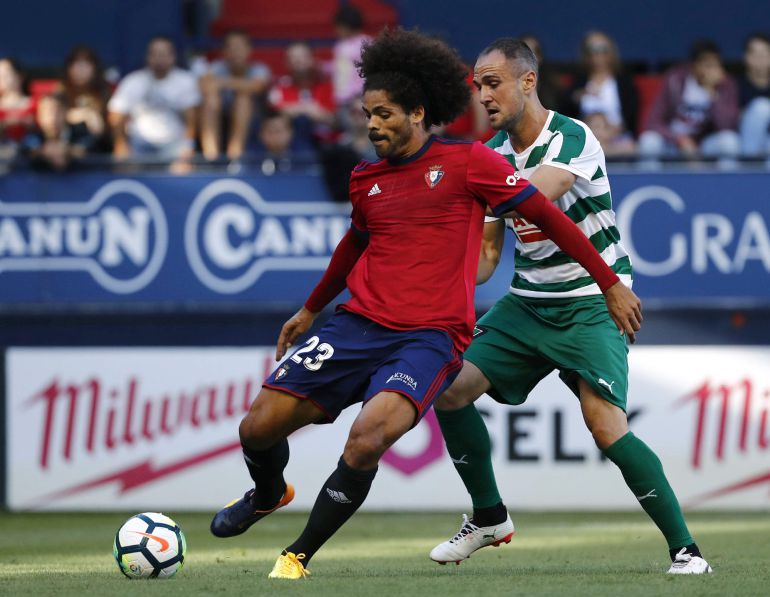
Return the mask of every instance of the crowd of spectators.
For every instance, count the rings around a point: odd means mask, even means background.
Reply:
[[[64,62],[61,78],[53,88],[33,99],[28,93],[24,72],[13,58],[0,58],[0,163],[22,161],[36,168],[60,171],[79,166],[85,156],[101,156],[102,162],[158,164],[180,174],[209,165],[239,171],[245,164],[267,175],[288,171],[298,162],[321,164],[333,195],[345,198],[344,185],[335,190],[335,183],[360,159],[373,157],[360,104],[362,84],[354,64],[367,40],[360,12],[346,4],[335,16],[336,39],[328,62],[320,62],[310,44],[296,40],[285,49],[285,75],[276,76],[266,64],[253,60],[252,41],[246,31],[228,31],[214,57],[196,57],[189,70],[182,67],[173,40],[156,35],[146,47],[145,67],[109,84],[98,56],[86,46],[74,47]],[[724,66],[718,45],[705,39],[692,45],[689,58],[661,75],[657,94],[641,118],[639,86],[624,64],[614,39],[602,31],[589,31],[582,40],[576,69],[570,73],[560,72],[544,59],[542,43],[533,35],[522,36],[540,62],[539,93],[544,106],[584,121],[600,140],[609,158],[644,160],[710,158],[768,158],[770,154],[770,37],[760,32],[747,37],[742,67],[732,76]],[[471,104],[466,115],[440,133],[482,140],[488,133],[483,112]]]

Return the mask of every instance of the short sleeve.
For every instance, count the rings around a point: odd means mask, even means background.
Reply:
[[[593,134],[574,121],[567,126],[562,127],[554,137],[551,142],[541,164],[560,168],[568,171],[580,178],[590,181],[600,169],[602,172],[604,159],[600,144]]]
[[[179,74],[179,89],[177,97],[177,105],[180,110],[185,110],[192,107],[198,106],[201,102],[201,95],[197,79],[190,73],[182,70]]]
[[[536,188],[523,178],[505,158],[493,150],[479,143],[474,143],[471,148],[469,158],[467,173],[467,185],[472,194],[477,197],[489,206],[496,217],[513,210],[520,203],[536,192]]]
[[[272,73],[269,67],[265,64],[260,62],[256,62],[251,64],[249,71],[249,77],[252,79],[260,79],[268,81],[272,78]]]
[[[127,75],[118,85],[112,97],[108,103],[108,110],[120,114],[129,114],[133,106],[140,101],[143,94],[143,89],[144,85],[143,81],[142,72],[138,71]]]

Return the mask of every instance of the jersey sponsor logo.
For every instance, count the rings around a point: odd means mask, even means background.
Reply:
[[[444,177],[444,172],[442,169],[442,165],[434,165],[429,168],[428,172],[424,175],[426,183],[430,189],[435,188]]]
[[[139,182],[125,179],[118,179],[102,185],[87,202],[0,202],[0,273],[50,271],[87,273],[100,287],[116,294],[134,293],[144,288],[154,280],[165,259],[168,243],[168,228],[165,214],[157,197],[148,187]]]
[[[521,178],[521,174],[518,172],[516,172],[506,177],[506,183],[510,186],[515,186]]]
[[[417,390],[417,383],[415,379],[407,374],[402,372],[398,372],[393,374],[387,379],[386,383],[390,383],[392,381],[397,381],[401,382],[405,384],[413,390]]]
[[[374,195],[380,194],[382,192],[380,188],[376,182],[371,188],[368,193],[369,198],[370,197]]]
[[[524,244],[539,242],[548,240],[548,238],[538,227],[524,219],[525,218],[513,218],[513,229],[520,241]]]
[[[192,202],[185,222],[184,243],[188,261],[195,275],[206,287],[219,294],[235,294],[251,288],[266,272],[281,271],[310,271],[325,270],[329,261],[329,256],[348,229],[349,219],[345,206],[316,201],[305,202],[265,201],[258,191],[244,181],[233,179],[223,179],[212,182],[202,189]]]

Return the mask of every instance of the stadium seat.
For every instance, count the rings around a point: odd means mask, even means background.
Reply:
[[[639,107],[637,121],[637,131],[645,131],[647,118],[653,104],[661,88],[664,79],[659,75],[635,75],[633,79],[638,92],[639,102]]]
[[[333,39],[335,35],[332,19],[339,6],[339,0],[295,0],[287,2],[275,2],[268,0],[223,0],[221,12],[218,18],[212,23],[211,32],[214,36],[222,36],[227,30],[235,28],[244,29],[253,37],[260,39]],[[355,0],[350,3],[359,8],[364,16],[365,29],[370,32],[376,32],[386,25],[395,25],[398,21],[396,10],[389,4],[381,0]]]
[[[37,79],[30,82],[29,87],[30,95],[36,103],[43,97],[51,94],[55,91],[59,84],[59,79]]]

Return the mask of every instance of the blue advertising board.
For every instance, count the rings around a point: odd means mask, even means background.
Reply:
[[[330,202],[319,176],[308,174],[242,177],[148,175],[125,177],[107,174],[39,175],[16,173],[0,178],[0,308],[35,308],[96,306],[145,307],[149,306],[196,307],[238,305],[256,309],[293,307],[302,302],[318,280],[334,247],[349,226],[349,207]],[[672,304],[770,304],[770,175],[763,173],[675,173],[611,173],[618,224],[635,267],[635,290],[644,299]],[[488,306],[506,291],[513,271],[512,240],[509,235],[504,259],[491,281],[477,289],[478,304]]]

